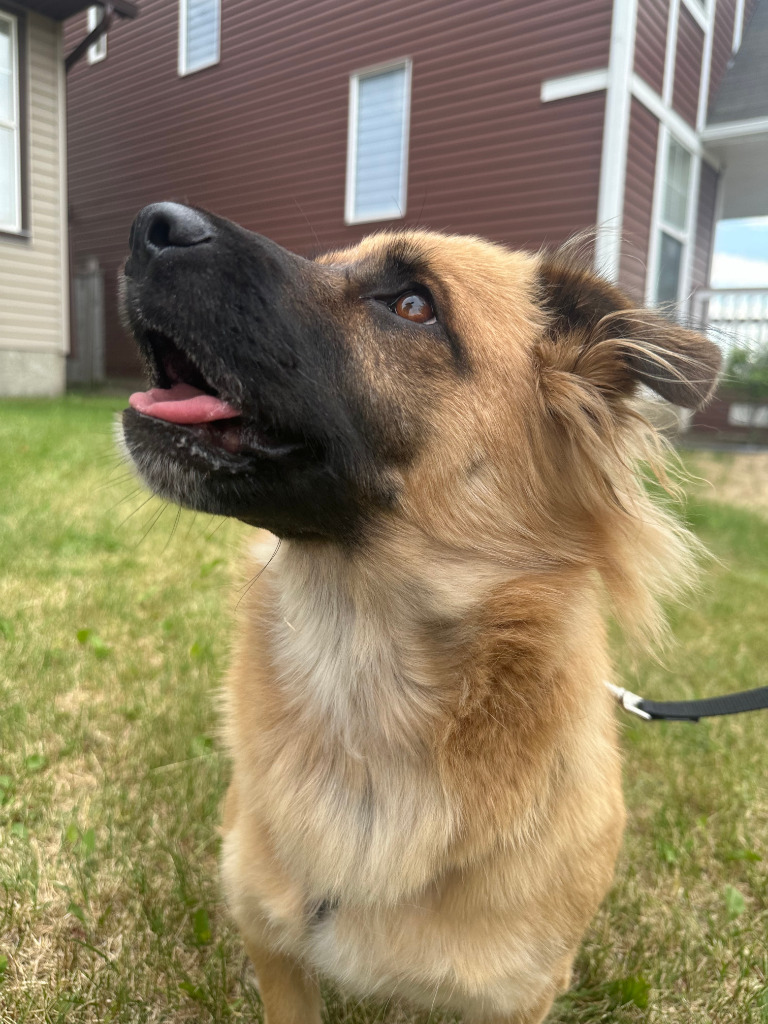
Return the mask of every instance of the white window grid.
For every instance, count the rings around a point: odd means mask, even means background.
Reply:
[[[18,33],[17,18],[9,13],[0,12],[0,21],[8,25],[10,38],[10,118],[0,115],[0,127],[11,132],[12,142],[12,187],[14,191],[14,200],[13,207],[15,215],[12,221],[0,222],[0,231],[19,234],[22,228],[21,175],[19,92]]]
[[[345,205],[345,224],[370,223],[377,221],[403,218],[406,211],[407,193],[408,147],[409,142],[412,63],[410,59],[404,58],[360,70],[350,74],[348,141]],[[359,85],[361,80],[395,70],[405,70],[404,112],[402,130],[399,192],[397,209],[387,210],[375,215],[355,216],[357,182],[356,182],[358,130]]]
[[[667,140],[662,201],[660,216],[660,226],[674,237],[680,236],[679,240],[684,240],[688,235],[689,202],[691,186],[691,171],[693,163],[693,154],[670,135]],[[683,213],[679,220],[674,216],[678,208]]]
[[[87,57],[89,64],[97,63],[104,60],[107,55],[107,34],[105,31],[97,42],[88,48]],[[87,17],[87,27],[89,33],[95,29],[104,18],[104,8],[99,5],[93,5],[88,8]]]
[[[189,0],[179,0],[179,31],[178,54],[178,74],[182,77],[215,65],[220,62],[221,37],[221,0],[215,0],[216,24],[216,42],[215,51],[211,58],[194,65],[189,65],[188,54],[188,26]]]
[[[662,169],[662,175],[660,196],[656,202],[657,214],[652,229],[653,246],[655,251],[652,270],[653,274],[651,299],[654,304],[658,302],[658,292],[660,264],[661,236],[662,232],[679,242],[682,248],[677,298],[678,303],[682,300],[688,283],[690,260],[690,247],[693,241],[693,233],[695,229],[695,202],[698,192],[695,179],[700,167],[700,159],[694,154],[664,126],[660,126],[660,165]],[[682,227],[666,216],[667,200],[667,191],[669,184],[670,157],[673,145],[688,156],[687,180],[685,184],[685,214]]]

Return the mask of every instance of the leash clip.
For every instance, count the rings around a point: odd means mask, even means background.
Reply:
[[[651,720],[652,716],[647,712],[641,709],[638,705],[643,701],[642,697],[624,688],[616,686],[605,680],[605,685],[622,708],[629,713],[631,713],[645,720]]]

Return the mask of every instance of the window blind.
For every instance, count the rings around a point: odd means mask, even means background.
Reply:
[[[357,115],[355,131],[354,183],[351,219],[358,221],[403,216],[405,204],[405,137],[408,95],[407,67],[403,66],[373,74],[359,76],[357,82]]]
[[[219,0],[181,0],[185,5],[184,30],[185,28],[183,72],[186,73],[205,67],[217,62],[219,58]]]

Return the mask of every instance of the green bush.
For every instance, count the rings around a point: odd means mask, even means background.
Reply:
[[[729,390],[750,401],[762,400],[768,397],[768,343],[755,348],[736,347],[727,356],[723,381]]]

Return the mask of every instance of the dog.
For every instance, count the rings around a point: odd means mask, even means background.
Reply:
[[[122,288],[123,314],[147,364],[151,388],[132,396],[122,422],[125,449],[142,480],[161,497],[192,509],[240,519],[275,534],[282,544],[245,599],[226,695],[225,731],[234,769],[223,812],[222,877],[227,900],[254,967],[269,1024],[319,1024],[321,976],[354,996],[401,997],[420,1007],[442,1007],[482,1024],[539,1024],[569,983],[573,959],[589,922],[610,885],[625,819],[615,718],[604,681],[612,677],[604,623],[609,607],[634,634],[656,641],[664,629],[658,603],[690,582],[696,562],[693,539],[643,486],[639,465],[659,465],[665,447],[632,401],[643,386],[678,406],[700,407],[716,385],[720,352],[708,339],[630,301],[569,249],[527,255],[479,239],[416,231],[379,234],[311,261],[205,211],[163,202],[141,210],[133,226]]]

